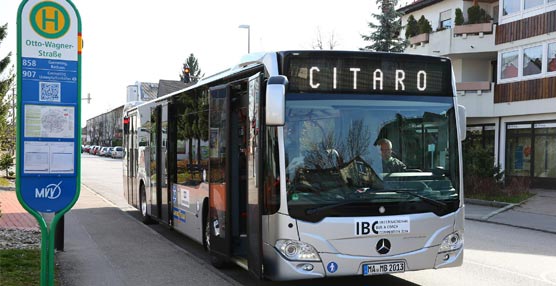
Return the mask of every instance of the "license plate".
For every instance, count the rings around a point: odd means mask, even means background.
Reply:
[[[376,275],[392,273],[396,273],[405,272],[406,267],[405,266],[405,262],[401,261],[396,261],[398,262],[381,263],[365,264],[363,266],[363,275]]]

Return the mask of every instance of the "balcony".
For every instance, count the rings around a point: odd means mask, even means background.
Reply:
[[[427,36],[427,40],[420,39],[418,42],[412,38],[409,39],[411,45],[404,51],[407,53],[446,56],[461,54],[470,54],[496,52],[495,41],[495,26],[491,23],[484,23],[482,24],[477,24],[457,26],[443,30],[439,30],[429,34],[423,34]],[[416,37],[422,36],[418,34]]]
[[[466,107],[467,117],[490,117],[494,116],[494,85],[496,84],[486,81],[481,81],[479,82],[464,82],[456,83],[456,87],[458,94],[458,103]]]

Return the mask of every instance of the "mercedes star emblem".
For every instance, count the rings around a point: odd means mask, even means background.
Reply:
[[[390,241],[386,239],[380,239],[377,244],[376,247],[376,249],[378,253],[383,255],[388,253],[390,251],[391,245]]]

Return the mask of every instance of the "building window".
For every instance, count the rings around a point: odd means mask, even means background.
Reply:
[[[440,13],[440,22],[439,20],[440,25],[439,29],[444,29],[451,28],[452,26],[451,14],[451,9],[450,9]]]
[[[518,51],[510,51],[512,52],[507,52],[502,54],[501,65],[501,79],[505,79],[517,77],[518,75],[518,55],[519,57]]]
[[[510,14],[515,13],[520,11],[520,7],[521,1],[519,0],[505,0],[503,3],[503,14],[504,16]]]
[[[502,4],[501,22],[504,23],[521,19],[523,19],[548,12],[556,10],[556,6],[554,4],[556,0],[503,0]]]
[[[556,72],[556,43],[552,43],[548,45],[548,54],[547,52],[548,57],[547,64],[548,62],[547,71],[550,72]]]
[[[535,134],[534,141],[534,146],[535,150],[534,155],[534,176],[544,178],[556,178],[556,123],[539,123],[534,125],[534,130]]]
[[[542,46],[534,46],[536,47],[527,48],[523,50],[523,76],[531,75],[540,74],[542,67]]]
[[[552,42],[550,43],[539,43],[534,46],[521,47],[516,50],[505,51],[501,51],[499,57],[499,64],[498,68],[499,72],[499,79],[502,83],[519,80],[528,80],[532,77],[536,78],[543,77],[551,77],[556,76],[556,42]]]
[[[463,145],[467,147],[473,146],[480,147],[487,150],[494,156],[495,132],[495,124],[487,124],[485,125],[477,125],[467,126],[467,132],[466,139]]]
[[[507,126],[507,130],[506,134],[507,138],[506,149],[506,171],[509,176],[530,176],[531,167],[532,139],[532,133],[531,124],[512,124]]]
[[[525,0],[524,3],[524,8],[525,10],[539,6],[543,5],[544,4],[544,0]]]
[[[552,121],[550,122],[538,122],[530,123],[508,124],[506,134],[507,138],[506,149],[506,173],[511,176],[532,176],[536,178],[556,178],[556,122]]]

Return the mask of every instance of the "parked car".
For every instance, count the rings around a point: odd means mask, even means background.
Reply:
[[[100,147],[102,148],[98,151],[97,155],[101,156],[105,156],[109,149],[109,147]]]
[[[93,145],[90,147],[89,154],[94,155],[95,155],[96,150],[98,146],[97,145]]]
[[[114,158],[123,158],[123,153],[124,155],[123,150],[124,152],[123,147],[119,146],[115,147],[114,148],[111,155],[113,159]]]

